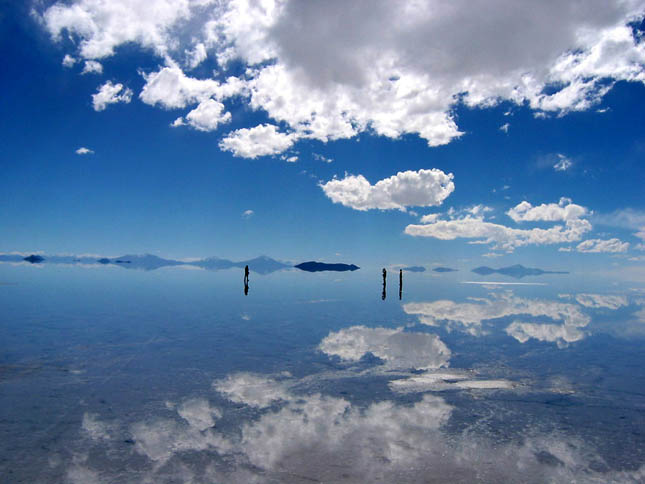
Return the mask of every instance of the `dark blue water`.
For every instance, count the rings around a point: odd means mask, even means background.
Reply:
[[[113,267],[0,264],[0,474],[2,482],[139,483],[346,482],[645,482],[645,292],[636,287],[557,274],[529,279],[542,285],[464,284],[469,281],[514,282],[504,276],[479,278],[470,273],[406,274],[400,301],[397,274],[391,274],[383,301],[380,267],[345,273],[308,273],[292,270],[261,276],[251,273],[249,293],[244,296],[242,270],[213,272],[175,268],[146,272]]]

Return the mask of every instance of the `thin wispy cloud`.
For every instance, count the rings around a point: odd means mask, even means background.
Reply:
[[[78,155],[85,155],[94,154],[94,151],[86,147],[80,147],[74,152]]]
[[[561,154],[558,154],[558,160],[553,166],[554,170],[557,171],[566,171],[572,167],[573,166],[573,162],[567,157]]]

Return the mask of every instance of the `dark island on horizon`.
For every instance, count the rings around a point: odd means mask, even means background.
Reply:
[[[353,264],[335,263],[326,263],[315,261],[309,261],[293,266],[301,270],[309,272],[334,271],[342,272],[343,271],[354,271],[359,269],[359,267]]]
[[[432,269],[435,272],[444,273],[451,272],[455,272],[458,270],[456,269],[451,268],[447,267],[439,266]]]
[[[546,274],[570,274],[566,271],[550,271],[537,268],[527,268],[520,264],[516,264],[516,265],[505,267],[499,269],[495,269],[485,266],[481,266],[471,270],[473,272],[480,275],[489,275],[495,273],[516,278],[521,278],[527,276],[534,276]]]

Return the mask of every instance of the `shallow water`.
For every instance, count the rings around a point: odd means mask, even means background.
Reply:
[[[173,268],[147,272],[111,267],[0,264],[0,475],[3,482],[157,482],[572,482],[641,482],[645,480],[645,293],[637,288],[563,274],[525,279],[542,285],[499,284],[516,280],[498,276],[478,277],[471,273],[406,273],[400,301],[397,274],[389,274],[386,300],[382,300],[380,267],[344,273],[311,273],[289,270],[262,276],[251,273],[248,296],[244,295],[242,270],[214,272]],[[498,284],[464,284],[486,281]]]

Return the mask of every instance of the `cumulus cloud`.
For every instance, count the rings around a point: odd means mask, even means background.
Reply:
[[[74,57],[68,54],[66,54],[63,59],[62,61],[62,65],[67,68],[70,68],[74,66],[74,65],[77,61]]]
[[[623,242],[616,238],[606,239],[608,240],[596,239],[589,239],[578,244],[576,248],[578,252],[589,253],[619,253],[626,252],[628,249],[630,244],[627,242]]]
[[[184,121],[179,122],[176,120],[173,124],[178,123],[178,125],[187,124],[200,131],[213,131],[217,129],[220,124],[230,122],[231,118],[231,114],[225,111],[225,107],[222,103],[211,99],[209,99],[202,102],[194,109],[187,114]]]
[[[428,223],[432,223],[439,219],[439,217],[442,215],[438,213],[433,213],[435,214],[427,214],[421,217],[420,219],[421,223],[427,224]]]
[[[133,94],[132,90],[128,88],[124,88],[123,84],[120,83],[114,84],[110,81],[108,81],[100,87],[97,93],[92,95],[93,106],[95,111],[102,111],[106,109],[107,105],[120,102],[129,103]]]
[[[76,154],[81,155],[94,154],[94,151],[86,147],[79,147],[75,152]]]
[[[368,328],[364,326],[354,326],[330,333],[319,345],[319,349],[326,354],[340,357],[344,361],[359,361],[365,354],[370,353],[383,360],[386,368],[417,369],[428,369],[439,368],[448,364],[451,354],[450,350],[436,335],[421,333],[403,332],[403,328],[390,329],[382,328]]]
[[[524,201],[507,211],[507,215],[512,218],[515,222],[534,221],[546,221],[550,222],[575,220],[590,215],[588,209],[579,205],[575,204],[568,198],[562,197],[558,203],[542,204],[538,206],[533,206],[530,202]]]
[[[568,221],[564,227],[560,225],[547,229],[538,228],[528,229],[517,229],[486,221],[478,217],[467,216],[459,219],[443,220],[438,220],[432,223],[419,225],[412,224],[405,227],[405,233],[414,236],[431,237],[443,240],[453,240],[457,238],[475,239],[478,243],[493,244],[493,248],[510,252],[519,247],[529,245],[539,245],[565,243],[580,240],[583,234],[591,230],[591,224],[586,220],[578,220]]]
[[[146,82],[139,96],[144,103],[168,109],[184,108],[188,105],[202,102],[212,98],[219,101],[235,96],[245,89],[244,83],[236,77],[230,77],[223,83],[213,79],[198,79],[186,76],[178,66],[174,65],[163,68],[156,72],[142,75]]]
[[[243,219],[244,218],[248,218],[254,215],[254,211],[250,209],[247,209],[249,210],[245,210],[242,214]]]
[[[103,73],[103,68],[102,64],[96,61],[91,60],[87,60],[84,64],[83,70],[82,70],[81,74],[86,74],[90,73],[101,74]]]
[[[163,56],[169,52],[171,45],[176,42],[171,31],[176,22],[189,19],[197,6],[213,3],[205,0],[151,0],[145,4],[130,0],[116,0],[108,2],[99,2],[92,0],[80,0],[72,4],[56,3],[47,9],[41,17],[46,28],[54,39],[60,39],[64,30],[80,38],[79,53],[83,58],[92,59],[104,58],[114,54],[115,48],[126,43],[135,43],[152,50],[158,55]]]
[[[342,179],[335,178],[321,185],[324,192],[332,201],[357,210],[363,211],[371,209],[397,209],[405,212],[408,206],[434,206],[439,205],[453,192],[455,187],[452,173],[447,174],[437,169],[423,169],[418,171],[406,171],[379,181],[373,185],[362,175],[347,175]]]
[[[510,123],[506,122],[508,123],[505,123],[499,127],[499,130],[505,133],[508,133],[510,127]]]
[[[296,136],[292,133],[284,133],[277,131],[276,125],[266,124],[262,124],[249,129],[243,128],[232,132],[222,139],[219,145],[222,150],[232,152],[234,156],[254,159],[261,156],[276,155],[286,150],[292,146],[296,140]]]
[[[445,144],[462,135],[452,114],[454,106],[461,102],[471,107],[488,107],[505,100],[532,108],[538,115],[549,113],[560,114],[593,108],[618,80],[641,82],[645,81],[645,47],[627,24],[644,16],[641,0],[617,1],[594,0],[582,7],[575,3],[559,5],[556,17],[551,2],[539,2],[529,7],[502,1],[479,3],[463,0],[447,3],[435,0],[394,3],[384,0],[360,0],[350,8],[340,2],[178,0],[152,0],[144,3],[128,0],[78,0],[73,3],[57,2],[39,13],[42,24],[56,41],[66,33],[78,42],[76,55],[90,61],[114,55],[119,46],[134,43],[159,57],[165,65],[159,72],[148,74],[141,100],[164,106],[180,107],[212,97],[216,79],[187,78],[180,64],[191,70],[212,53],[219,64],[218,78],[237,60],[247,68],[236,80],[249,107],[263,111],[276,124],[282,123],[299,136],[324,141],[347,138],[367,130],[393,139],[409,132],[424,138],[431,147]],[[186,95],[186,83],[198,85],[199,95]],[[152,89],[162,76],[165,80],[163,89]]]
[[[559,225],[546,229],[541,228],[523,229],[514,228],[484,220],[483,214],[487,211],[484,207],[477,206],[470,210],[465,211],[466,215],[457,218],[456,212],[448,212],[449,220],[436,218],[431,220],[421,218],[422,225],[414,224],[408,225],[405,229],[405,233],[414,236],[431,237],[443,240],[453,240],[457,238],[475,239],[472,243],[492,244],[494,249],[499,249],[511,252],[518,247],[529,245],[542,245],[574,242],[580,240],[584,234],[593,228],[587,219],[579,218],[588,215],[587,209],[578,205],[572,204],[570,199],[562,198],[558,204],[543,204],[534,208],[529,202],[524,201],[506,213],[515,221],[564,221],[565,225]]]

